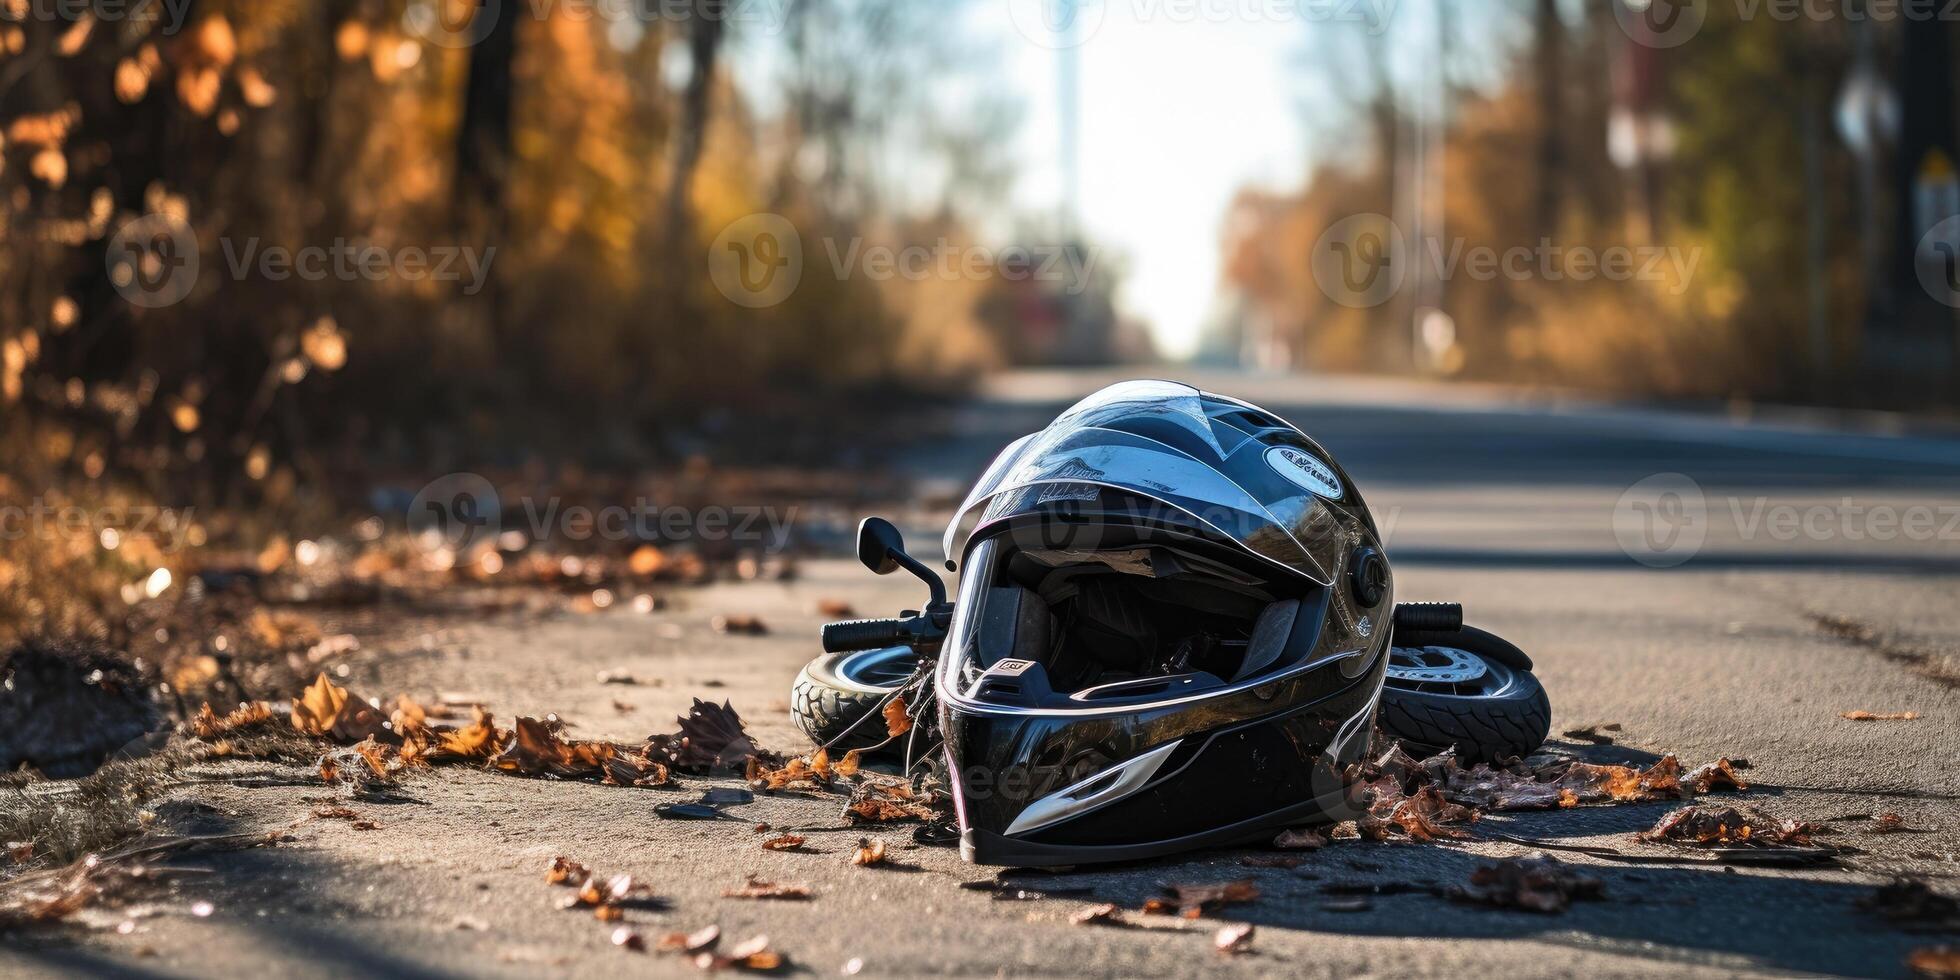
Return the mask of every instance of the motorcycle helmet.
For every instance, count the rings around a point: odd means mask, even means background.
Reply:
[[[1355,766],[1366,752],[1384,679],[1392,621],[1392,579],[1373,520],[1343,468],[1302,431],[1254,405],[1171,382],[1137,381],[1106,388],[1068,409],[1045,429],[1012,444],[993,462],[948,526],[944,545],[962,575],[938,668],[939,717],[964,858],[982,864],[1051,866],[1142,858],[1269,837],[1280,827],[1353,817]]]

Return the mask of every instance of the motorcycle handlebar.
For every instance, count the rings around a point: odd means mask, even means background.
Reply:
[[[867,619],[826,624],[821,631],[822,648],[828,653],[839,653],[907,644],[912,638],[906,619]]]

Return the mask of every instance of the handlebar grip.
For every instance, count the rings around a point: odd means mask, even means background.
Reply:
[[[1398,603],[1393,616],[1395,628],[1402,631],[1425,632],[1455,632],[1463,627],[1463,609],[1460,603],[1431,602],[1427,603]]]
[[[905,627],[907,621],[899,619],[868,619],[824,624],[821,633],[822,648],[828,653],[838,653],[872,649],[906,644],[911,638]]]

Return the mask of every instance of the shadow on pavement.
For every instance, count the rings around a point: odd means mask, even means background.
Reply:
[[[1135,908],[1170,884],[1209,884],[1253,877],[1262,891],[1258,901],[1229,907],[1220,917],[1264,927],[1361,936],[1433,938],[1474,941],[1523,939],[1666,961],[1691,953],[1720,955],[1717,967],[1873,976],[1904,975],[1903,957],[1929,939],[1891,929],[1855,908],[1871,887],[1740,868],[1591,865],[1579,869],[1605,882],[1602,900],[1576,903],[1560,915],[1470,905],[1446,896],[1487,859],[1446,845],[1335,843],[1292,870],[1240,866],[1240,852],[1091,873],[1038,877],[1025,882],[1027,888],[1091,887],[1096,900]],[[1589,833],[1615,832],[1658,817],[1663,807],[1589,810]],[[1562,973],[1558,963],[1544,963],[1542,973]]]

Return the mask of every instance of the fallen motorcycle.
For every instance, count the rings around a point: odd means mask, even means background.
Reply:
[[[1398,741],[1418,759],[1451,747],[1465,764],[1525,757],[1542,745],[1550,729],[1551,711],[1547,694],[1533,672],[1533,662],[1520,648],[1496,634],[1462,623],[1460,604],[1399,605],[1393,620],[1395,627],[1377,724],[1381,732]],[[902,750],[881,722],[870,722],[898,692],[909,689],[929,698],[938,639],[920,613],[898,618],[829,623],[822,634],[825,653],[808,662],[792,684],[791,703],[794,723],[814,743],[837,752],[857,749],[897,756]],[[899,543],[896,529],[875,528],[872,533]]]
[[[1455,604],[1396,604],[1390,564],[1372,516],[1351,479],[1326,450],[1298,429],[1257,406],[1168,381],[1124,382],[1091,396],[1001,452],[954,515],[944,542],[948,569],[962,573],[956,602],[936,573],[908,553],[895,526],[874,517],[859,527],[859,559],[877,575],[905,569],[927,584],[929,602],[896,618],[833,623],[822,630],[825,653],[799,675],[792,701],[799,726],[824,746],[895,752],[907,773],[932,765],[951,792],[964,857],[977,863],[1047,865],[1142,859],[1186,849],[1255,840],[1282,826],[1346,819],[1356,811],[1356,776],[1378,723],[1420,752],[1453,747],[1468,761],[1524,755],[1543,741],[1550,709],[1527,657],[1512,644],[1464,624]]]

